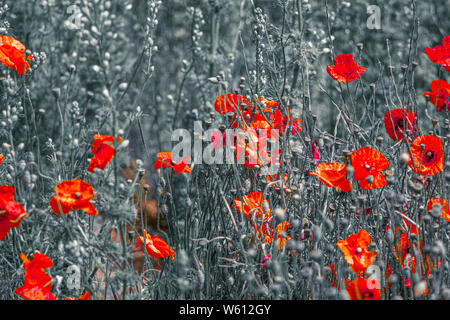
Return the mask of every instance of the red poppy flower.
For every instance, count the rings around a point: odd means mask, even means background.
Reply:
[[[430,135],[423,135],[425,136],[420,136],[415,139],[411,146],[412,160],[409,156],[409,165],[412,170],[419,173],[423,175],[434,175],[439,172],[444,170],[443,159],[443,150],[442,143],[440,139],[434,136]],[[421,145],[425,145],[423,151],[421,149]]]
[[[357,234],[353,234],[349,236],[344,240],[339,240],[336,244],[340,249],[343,253],[346,261],[349,265],[352,271],[358,273],[366,270],[368,266],[372,264],[372,259],[376,257],[377,253],[374,251],[369,251],[367,248],[371,241],[371,237],[369,233],[362,228]]]
[[[243,135],[236,135],[236,154],[235,159],[238,164],[243,164],[247,168],[255,167],[257,164],[260,168],[271,162],[268,152],[267,147],[267,136],[260,135],[253,129],[248,129],[250,130],[245,130]]]
[[[253,121],[250,123],[249,127],[254,130],[259,134],[265,134],[268,138],[272,138],[274,132],[272,126],[266,119],[262,114],[258,113],[253,117]],[[275,134],[275,137],[279,136]]]
[[[192,171],[188,164],[189,158],[186,157],[182,159],[182,161],[177,163],[173,163],[172,156],[171,152],[162,152],[157,154],[157,156],[158,160],[154,164],[155,171],[161,168],[173,168],[176,172],[177,174],[184,173],[191,173]]]
[[[0,155],[0,164],[1,164],[4,158],[4,156],[2,155]]]
[[[358,278],[350,282],[348,279],[346,290],[351,300],[379,300],[381,297],[380,282],[376,279],[368,279]]]
[[[18,75],[22,75],[27,72],[30,66],[27,60],[32,60],[34,56],[30,55],[26,56],[24,52],[26,48],[21,42],[11,37],[4,35],[0,35],[0,62],[6,66],[6,67],[10,67],[17,71]]]
[[[23,207],[17,202],[13,200],[14,195],[15,191],[14,187],[10,186],[0,186],[0,240],[3,240],[6,236],[10,229],[10,228],[19,226],[23,218],[28,216]]]
[[[310,175],[318,177],[320,181],[324,183],[327,187],[333,187],[344,192],[349,192],[352,188],[352,186],[347,178],[347,172],[346,165],[341,163],[321,163],[316,167],[315,172],[309,172]]]
[[[149,256],[156,258],[165,258],[170,256],[173,261],[175,252],[163,239],[156,235],[152,236],[143,229],[143,236],[139,236],[137,244],[135,248],[142,246],[142,251],[144,251],[144,247]]]
[[[416,115],[414,112],[400,108],[399,109],[395,109],[387,112],[384,117],[385,129],[391,139],[395,141],[400,141],[403,137],[403,132],[407,130],[413,131],[415,120]]]
[[[31,262],[23,253],[19,256],[24,262],[23,266],[25,270],[24,279],[25,277],[24,284],[20,287],[15,289],[15,292],[19,295],[28,300],[56,300],[56,297],[51,292],[52,286],[51,277],[46,273],[45,269],[52,267],[53,261],[47,256],[36,251]]]
[[[429,59],[434,63],[442,65],[446,70],[450,72],[450,36],[445,36],[443,40],[442,45],[438,45],[432,48],[427,47],[424,52],[428,55]]]
[[[229,112],[234,112],[240,109],[241,108],[241,104],[244,104],[249,105],[249,102],[244,96],[236,94],[228,93],[229,94],[218,96],[220,97],[216,98],[215,105],[215,110],[221,114]]]
[[[243,212],[245,216],[249,219],[253,216],[260,218],[264,217],[264,221],[270,221],[272,213],[271,209],[264,210],[264,206],[265,198],[262,192],[254,192],[243,196],[243,202],[238,197],[234,202],[234,203],[238,211]]]
[[[50,205],[53,211],[58,215],[67,214],[72,210],[84,210],[88,215],[97,216],[98,212],[90,201],[94,198],[94,190],[92,186],[83,180],[75,179],[62,182],[54,189],[58,195],[53,196],[50,201]]]
[[[370,189],[381,188],[388,184],[384,176],[381,172],[389,167],[389,163],[387,159],[378,151],[367,147],[363,147],[358,150],[356,154],[352,150],[351,161],[352,165],[354,169],[354,179],[359,182],[360,187],[363,189]],[[373,177],[373,182],[369,183],[367,180],[368,175]]]
[[[114,143],[114,137],[105,135],[95,134],[91,149],[94,154],[90,162],[88,169],[88,171],[94,173],[94,168],[98,168],[104,170],[107,165],[112,159],[114,157],[115,153],[114,147],[107,143]],[[117,139],[117,143],[120,144],[123,139],[119,136]],[[118,148],[116,152],[119,152]]]
[[[446,219],[447,222],[450,222],[450,211],[449,204],[448,200],[439,198],[431,198],[429,202],[427,204],[427,211],[433,210],[431,209],[434,207],[432,206],[437,204],[437,205],[441,206],[441,217]]]
[[[360,77],[367,69],[361,66],[358,66],[354,60],[352,54],[341,54],[336,56],[335,61],[335,65],[327,65],[327,71],[333,79],[343,83],[350,82]]]
[[[423,92],[423,96],[429,96],[429,102],[437,106],[438,111],[450,111],[450,103],[449,99],[450,95],[450,84],[443,80],[433,80],[430,86],[431,92]]]

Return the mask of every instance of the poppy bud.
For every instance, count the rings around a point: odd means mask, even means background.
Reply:
[[[391,227],[385,234],[385,238],[387,242],[392,243],[394,239],[394,235],[391,229]]]
[[[208,81],[213,84],[218,84],[219,82],[218,78],[216,77],[212,77],[208,78]]]
[[[53,88],[52,91],[53,94],[56,99],[59,99],[61,92],[60,88]]]
[[[407,164],[409,160],[409,156],[408,153],[402,153],[400,157],[401,162],[406,164],[406,162]]]

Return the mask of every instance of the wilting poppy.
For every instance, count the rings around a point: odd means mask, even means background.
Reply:
[[[346,290],[351,300],[379,300],[381,297],[380,282],[376,279],[368,279],[358,278],[350,282],[348,279]]]
[[[434,47],[431,48],[427,47],[424,52],[428,55],[429,59],[434,63],[442,65],[446,70],[450,72],[450,36],[445,36],[442,42],[442,45],[438,45]]]
[[[354,179],[359,182],[360,187],[363,189],[370,189],[381,188],[388,184],[384,176],[381,172],[389,167],[389,163],[387,159],[378,151],[367,147],[361,147],[356,154],[353,150],[351,156],[351,161],[354,171]],[[374,177],[372,183],[369,183],[366,179],[370,176]]]
[[[0,186],[0,240],[4,239],[11,228],[19,226],[23,218],[28,216],[23,207],[17,202],[13,200],[15,190],[13,186]]]
[[[88,215],[97,216],[98,212],[90,201],[94,198],[94,190],[92,186],[83,180],[75,179],[74,180],[70,180],[59,183],[55,189],[57,195],[53,196],[50,201],[50,205],[53,211],[58,215],[67,214],[72,210],[84,210]]]
[[[158,160],[154,164],[155,171],[161,168],[173,168],[176,172],[177,174],[184,173],[188,173],[192,172],[192,170],[187,163],[190,159],[186,157],[182,159],[182,161],[177,163],[173,162],[171,152],[162,152],[157,154],[157,156]]]
[[[439,198],[431,198],[429,202],[427,204],[427,211],[428,211],[432,210],[434,205],[438,205],[441,206],[441,217],[445,219],[446,219],[447,222],[450,222],[450,211],[449,204],[448,200]]]
[[[15,292],[19,295],[28,300],[56,300],[56,297],[51,292],[52,286],[51,277],[46,273],[45,269],[53,267],[53,261],[47,256],[36,251],[31,261],[23,253],[19,256],[24,262],[23,267],[25,270],[24,279],[24,284],[20,287],[15,289]]]
[[[341,54],[336,56],[335,61],[335,65],[327,65],[327,71],[333,79],[343,83],[350,82],[360,77],[367,69],[361,66],[358,66],[354,60],[352,54]]]
[[[253,216],[260,218],[264,217],[264,221],[270,221],[272,213],[272,210],[269,208],[263,209],[267,205],[268,208],[268,203],[264,204],[265,198],[262,192],[254,192],[243,196],[242,202],[238,197],[234,202],[235,205],[238,211],[243,212],[245,216],[249,219]]]
[[[372,264],[372,259],[376,257],[377,253],[374,251],[369,251],[367,248],[371,241],[371,237],[369,233],[362,228],[357,234],[353,234],[349,236],[344,240],[339,240],[336,244],[340,249],[343,253],[346,261],[349,265],[352,271],[358,273],[366,270],[368,266]]]
[[[409,165],[412,170],[423,175],[434,175],[439,172],[444,170],[443,159],[443,150],[442,143],[440,139],[432,135],[423,135],[425,136],[420,136],[415,139],[411,146],[412,160],[409,156]],[[425,146],[422,152],[421,145]]]
[[[437,106],[438,111],[450,111],[450,103],[449,99],[450,95],[450,84],[443,80],[433,80],[430,86],[431,92],[423,92],[423,96],[429,96],[429,102],[436,106]]]
[[[105,135],[95,134],[91,149],[94,154],[90,162],[88,169],[88,171],[94,173],[94,168],[98,168],[104,170],[107,165],[112,159],[114,157],[115,153],[114,147],[111,145],[114,141],[114,137]],[[119,136],[116,140],[119,145],[123,139]],[[117,153],[120,150],[116,150]]]
[[[325,185],[329,187],[333,187],[344,192],[348,192],[352,189],[352,185],[347,178],[347,172],[346,165],[341,163],[321,163],[316,167],[315,172],[309,172],[310,175],[318,177],[320,181],[322,181]]]
[[[149,256],[156,258],[165,258],[170,256],[173,261],[175,252],[163,239],[156,235],[152,236],[145,230],[143,230],[143,236],[138,236],[138,242],[135,248],[142,246],[142,250],[144,251],[144,247]]]
[[[26,48],[21,42],[11,37],[4,35],[0,35],[0,62],[6,66],[12,68],[17,71],[18,75],[22,75],[27,72],[30,66],[27,60],[32,60],[34,56],[30,55],[26,56],[24,52]]]
[[[409,110],[405,110],[401,108],[399,108],[387,112],[384,117],[385,129],[391,139],[395,141],[400,141],[403,137],[403,133],[407,130],[413,131],[415,118],[416,117],[415,113]]]

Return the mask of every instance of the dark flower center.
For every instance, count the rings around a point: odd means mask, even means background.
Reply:
[[[434,155],[435,154],[431,151],[428,151],[425,155],[428,160],[429,160],[433,159]]]

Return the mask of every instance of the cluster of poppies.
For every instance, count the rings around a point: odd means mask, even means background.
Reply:
[[[349,235],[345,240],[340,240],[335,244],[341,251],[344,255],[345,260],[348,264],[351,270],[356,273],[357,277],[356,279],[352,281],[348,280],[346,289],[351,300],[378,300],[381,296],[380,284],[378,279],[365,279],[362,275],[373,262],[373,260],[377,255],[377,252],[368,250],[368,247],[371,242],[371,236],[366,230],[362,229],[356,234]]]
[[[443,80],[439,79],[440,80],[433,80],[431,83],[431,92],[424,92],[422,95],[429,98],[429,102],[436,106],[439,111],[450,111],[450,103],[449,99],[450,95],[450,84]],[[424,52],[428,55],[428,57],[433,63],[441,65],[446,71],[450,72],[450,36],[445,36],[442,42],[442,45],[437,45],[431,48],[427,47]]]
[[[234,150],[235,155],[234,160],[239,164],[244,164],[246,168],[255,167],[261,168],[269,164],[279,164],[279,148],[272,155],[268,151],[268,139],[277,140],[288,130],[294,135],[302,131],[299,125],[303,120],[293,120],[290,108],[281,109],[279,103],[275,101],[260,97],[251,102],[244,96],[233,93],[227,93],[216,98],[214,106],[217,113],[227,115],[229,119],[229,126],[233,129],[239,129],[238,134],[218,131],[213,135],[213,148],[216,150],[225,146]]]
[[[80,179],[62,181],[54,189],[56,193],[49,201],[49,205],[54,213],[61,216],[71,212],[80,210],[91,216],[95,216],[99,214],[91,201],[97,197],[94,193],[94,188],[88,183]],[[51,292],[51,278],[46,274],[44,269],[52,267],[53,261],[48,257],[36,251],[33,260],[29,261],[23,253],[20,257],[24,262],[25,274],[25,281],[23,287],[17,288],[16,293],[29,300],[57,300]],[[0,186],[0,240],[4,239],[11,228],[18,227],[23,219],[28,216],[23,207],[13,199],[15,192],[14,186]],[[115,137],[95,134],[91,149],[94,154],[89,163],[88,171],[94,173],[94,169],[104,170],[119,150],[110,145],[116,141],[119,145],[122,141],[121,137]],[[136,248],[140,246],[153,258],[164,258],[169,256],[174,260],[174,250],[162,239],[156,235],[152,237],[143,229],[144,236],[139,236]],[[158,155],[159,160],[155,164],[155,168],[159,165],[164,168],[171,167],[177,172],[188,172],[192,170],[185,164],[173,164],[170,154],[163,153]],[[91,296],[88,292],[78,299],[66,298],[70,300],[87,300]],[[0,154],[0,165],[5,157]]]

